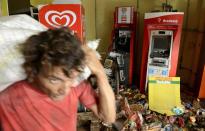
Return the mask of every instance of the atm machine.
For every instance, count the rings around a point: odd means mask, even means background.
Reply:
[[[105,61],[106,65],[105,63],[106,70],[112,70],[112,73],[109,74],[115,74],[113,75],[108,75],[108,77],[112,87],[128,87],[133,84],[133,79],[134,55],[134,45],[136,41],[135,39],[136,31],[136,25],[137,13],[132,6],[119,6],[121,7],[116,7],[114,14],[114,24],[112,32],[112,43],[108,51],[108,55]],[[112,66],[107,66],[107,63],[113,63],[113,69],[109,68]]]
[[[149,50],[147,66],[147,71],[146,86],[147,84],[148,76],[169,76],[169,73],[171,65],[171,56],[173,41],[173,31],[169,30],[153,30],[152,32],[151,30],[150,42],[151,46],[150,44]]]
[[[138,12],[134,11],[134,7],[130,6],[124,6],[120,7],[116,7],[114,15],[114,27],[112,37],[113,35],[113,44],[112,51],[113,51],[118,54],[117,58],[117,62],[118,66],[119,74],[120,85],[124,85],[128,86],[132,84],[133,80],[133,65],[134,49],[136,30],[136,18],[137,13]]]
[[[144,26],[144,34],[142,54],[142,59],[140,77],[140,90],[143,94],[147,89],[148,80],[150,76],[172,77],[176,76],[179,52],[180,42],[182,29],[183,17],[184,13],[182,12],[155,12],[151,13],[145,13]]]

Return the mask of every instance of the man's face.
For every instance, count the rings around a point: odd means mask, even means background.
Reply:
[[[67,77],[63,72],[62,67],[54,67],[51,69],[49,69],[45,67],[43,67],[43,69],[39,74],[37,77],[38,85],[42,91],[46,93],[51,99],[56,100],[61,100],[67,96],[71,89],[74,85],[76,78],[78,75],[80,73],[75,70],[72,70],[70,77]]]

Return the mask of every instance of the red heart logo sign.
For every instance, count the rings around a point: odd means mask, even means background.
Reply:
[[[50,25],[57,28],[63,26],[68,27],[66,26],[70,27],[74,25],[76,21],[77,18],[76,15],[73,11],[67,10],[60,12],[52,10],[51,10],[47,12],[46,11],[45,18],[46,22]]]

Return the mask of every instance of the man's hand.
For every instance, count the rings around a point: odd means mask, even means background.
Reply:
[[[89,48],[88,46],[84,45],[83,44],[82,48],[86,55],[86,64],[94,75],[99,75],[103,73],[104,75],[104,69],[102,65],[97,57],[96,52],[94,50]]]

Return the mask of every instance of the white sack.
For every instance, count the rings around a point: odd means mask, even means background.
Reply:
[[[22,63],[24,62],[22,55],[18,49],[20,44],[22,43],[30,36],[38,33],[38,32],[46,30],[47,28],[31,17],[27,15],[12,15],[14,16],[10,16],[0,17],[0,91],[4,90],[6,87],[15,82],[26,78],[26,76],[22,67]]]

